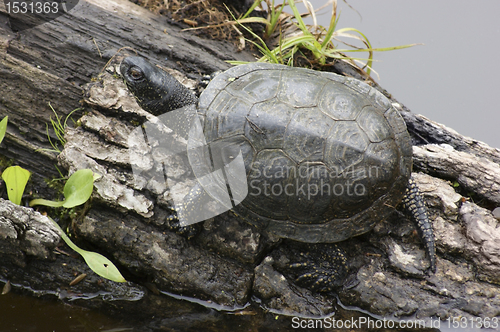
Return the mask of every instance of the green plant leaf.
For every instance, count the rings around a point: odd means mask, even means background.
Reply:
[[[300,29],[304,34],[305,35],[312,35],[309,31],[304,22],[302,19],[301,15],[295,5],[294,0],[289,0],[288,2],[289,4],[290,9],[291,8],[296,20],[297,20],[297,23]]]
[[[32,207],[36,205],[42,205],[52,207],[61,207],[65,203],[64,199],[63,201],[54,201],[43,199],[34,199],[30,201],[29,206]]]
[[[277,26],[280,21],[280,16],[285,6],[286,2],[285,2],[281,5],[277,6],[280,8],[277,11],[275,6],[274,8],[274,0],[271,6],[271,13],[269,19],[269,23],[266,27],[265,32],[265,39],[268,39],[275,31]]]
[[[321,44],[322,49],[325,49],[330,41],[331,41],[333,34],[335,31],[340,15],[337,18],[336,15],[332,15],[331,19],[330,24]]]
[[[41,205],[53,207],[60,207],[71,208],[85,203],[91,196],[93,189],[94,173],[89,169],[84,169],[74,172],[69,178],[64,187],[63,192],[65,200],[61,201],[54,201],[42,199],[35,199],[29,202],[29,206]],[[101,176],[96,175],[96,179]]]
[[[8,117],[9,116],[5,116],[0,123],[0,143],[1,143],[5,135],[7,127]]]
[[[30,172],[27,170],[19,166],[11,166],[4,170],[2,174],[2,178],[5,182],[7,188],[9,200],[15,204],[20,205],[22,196],[25,188],[30,176]]]
[[[253,11],[261,2],[261,0],[255,0],[253,4],[252,5],[242,17],[243,18],[245,18],[249,16]]]
[[[104,256],[98,253],[87,251],[80,248],[69,239],[69,238],[55,221],[50,218],[48,218],[59,231],[61,237],[69,247],[78,253],[82,256],[89,267],[91,269],[97,274],[102,277],[116,282],[126,282],[126,281],[114,264]]]
[[[67,208],[71,208],[82,204],[86,202],[90,197],[92,193],[93,189],[93,172],[89,169],[83,169],[77,171],[71,175],[66,184],[64,188],[64,192],[65,200],[63,207]]]
[[[259,41],[260,45],[257,43],[250,40],[247,41],[249,41],[257,47],[261,52],[263,54],[267,56],[270,62],[274,63],[278,63],[278,61],[271,52],[264,41],[256,34],[250,29],[241,24],[234,16],[231,12],[230,13],[232,17],[236,22],[238,24],[255,38]]]

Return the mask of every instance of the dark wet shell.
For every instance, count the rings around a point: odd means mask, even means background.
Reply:
[[[224,152],[224,163],[230,162],[235,153],[231,147],[238,146],[243,154],[247,174],[248,194],[242,203],[232,209],[250,222],[279,236],[306,242],[336,242],[368,231],[380,220],[386,216],[400,203],[411,172],[412,162],[411,142],[403,119],[383,95],[363,82],[334,74],[278,65],[254,63],[235,67],[217,76],[200,97],[199,110],[202,115],[202,124],[207,142]]]

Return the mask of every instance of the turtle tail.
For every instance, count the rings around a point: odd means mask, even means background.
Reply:
[[[430,269],[433,273],[436,271],[436,265],[435,242],[434,234],[432,226],[427,214],[427,211],[424,202],[417,185],[414,180],[410,177],[402,202],[404,211],[412,220],[416,222],[418,232],[423,242],[430,260]]]

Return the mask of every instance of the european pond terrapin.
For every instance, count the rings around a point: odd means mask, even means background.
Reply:
[[[239,204],[233,204],[232,211],[246,221],[269,233],[280,237],[308,243],[335,243],[368,232],[380,221],[387,217],[399,203],[416,224],[430,261],[430,270],[436,271],[434,236],[422,198],[412,178],[412,145],[404,120],[388,99],[375,89],[358,80],[331,73],[274,64],[258,63],[236,66],[216,76],[198,98],[170,75],[140,57],[127,57],[122,62],[120,70],[127,86],[143,109],[155,115],[160,115],[188,105],[195,105],[193,116],[198,116],[206,145],[212,146],[212,158],[220,158],[225,166],[230,163],[235,153],[225,153],[228,147],[236,147],[242,156],[246,175],[247,195]],[[188,216],[199,195],[207,195],[207,184],[199,184],[180,209]],[[323,280],[326,276],[313,276]]]

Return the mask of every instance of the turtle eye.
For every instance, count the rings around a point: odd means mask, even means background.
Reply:
[[[144,78],[144,74],[143,74],[142,70],[137,67],[133,67],[129,69],[128,73],[130,77],[134,80],[140,80]]]

